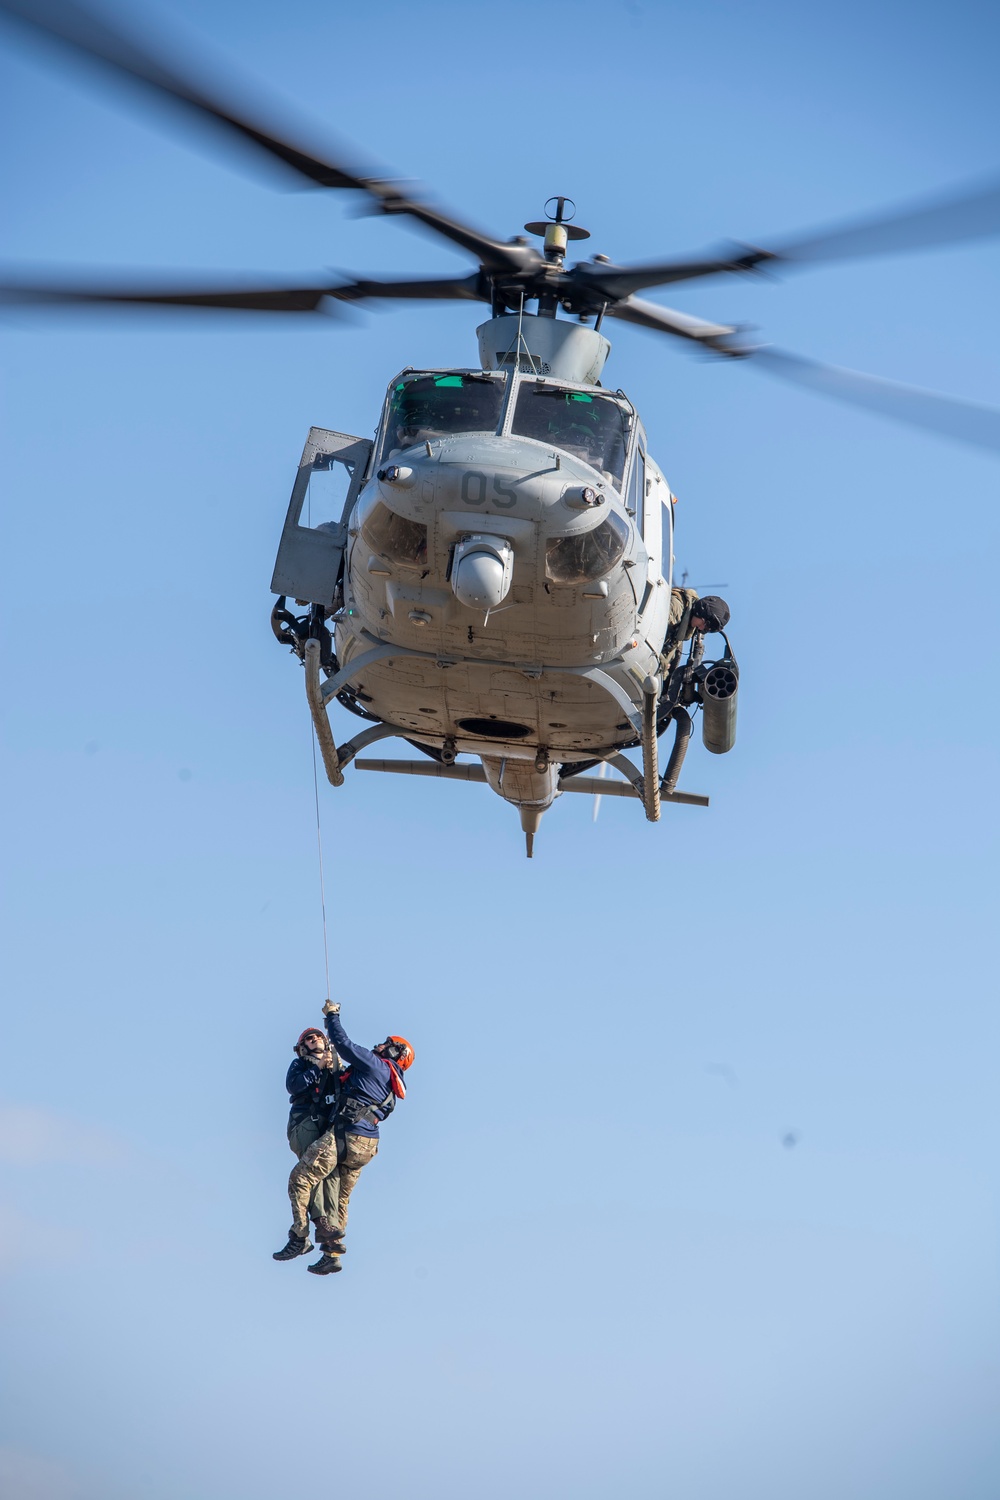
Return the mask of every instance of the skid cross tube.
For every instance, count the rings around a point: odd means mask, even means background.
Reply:
[[[329,703],[349,680],[374,662],[391,657],[406,656],[422,657],[427,660],[435,660],[427,654],[389,644],[379,644],[354,659],[326,681],[321,690],[323,703]]]
[[[469,782],[486,783],[486,775],[481,765],[463,764],[445,765],[428,760],[419,761],[379,759],[358,759],[355,766],[360,770],[384,772]]]
[[[608,763],[616,768],[631,784],[637,797],[645,802],[645,784],[642,772],[622,753],[604,757]],[[668,793],[661,791],[661,801],[679,804],[706,807],[710,805],[710,798],[705,795],[673,791]]]
[[[343,768],[353,760],[360,750],[381,739],[398,736],[405,737],[405,731],[399,726],[384,722],[372,726],[338,748],[335,743],[319,684],[320,643],[313,638],[306,642],[305,650],[307,695],[328,779],[335,787],[344,784]]]
[[[642,717],[634,701],[620,684],[607,671],[592,667],[542,667],[543,673],[563,673],[582,676],[604,689],[620,706],[636,733],[642,735]]]
[[[405,739],[405,732],[401,727],[386,723],[380,723],[362,732],[338,748],[338,759],[341,770],[350,763],[358,753],[369,745],[384,738],[398,736]]]
[[[485,784],[487,778],[481,765],[467,764],[444,765],[428,761],[359,758],[354,762],[358,770],[388,773]],[[608,759],[621,770],[620,762],[629,767],[629,781],[618,783],[594,777],[578,776],[569,778],[558,786],[558,793],[627,797],[644,800],[642,774],[623,755]],[[663,796],[664,801],[682,805],[708,807],[709,798],[700,794],[676,792]]]
[[[575,793],[600,797],[604,796],[638,798],[639,795],[631,783],[624,781],[616,781],[606,778],[576,775],[559,783],[559,793]]]

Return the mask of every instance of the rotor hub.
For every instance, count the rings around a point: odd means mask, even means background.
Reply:
[[[549,198],[545,205],[546,221],[530,221],[524,225],[525,231],[544,238],[544,253],[547,260],[562,263],[569,241],[588,239],[591,232],[572,223],[576,210],[575,202],[565,195]]]

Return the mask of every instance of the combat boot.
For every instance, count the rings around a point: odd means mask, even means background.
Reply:
[[[339,1256],[324,1251],[319,1261],[309,1265],[306,1270],[320,1276],[341,1272],[342,1268]]]
[[[315,1221],[315,1230],[316,1240],[321,1249],[334,1256],[345,1254],[344,1231],[336,1222],[324,1217]]]
[[[288,1240],[282,1250],[273,1253],[272,1258],[277,1261],[287,1261],[308,1254],[315,1248],[309,1237],[303,1239],[291,1233]]]

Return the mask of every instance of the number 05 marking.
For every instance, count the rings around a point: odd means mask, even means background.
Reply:
[[[461,494],[463,502],[470,505],[481,505],[486,501],[489,484],[488,475],[479,471],[467,471],[462,475]],[[506,509],[515,507],[518,497],[516,488],[502,482],[501,476],[494,474],[492,484],[495,506]]]

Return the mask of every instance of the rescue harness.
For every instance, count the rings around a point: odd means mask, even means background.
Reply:
[[[308,1090],[308,1102],[297,1111],[295,1117],[300,1119],[307,1117],[319,1122],[329,1118],[331,1109],[335,1106],[340,1094],[340,1088],[338,1076],[333,1070],[325,1068],[320,1070],[317,1080]]]
[[[340,1096],[333,1115],[332,1124],[334,1129],[345,1130],[357,1125],[376,1126],[387,1118],[392,1113],[397,1100],[405,1097],[405,1086],[398,1070],[393,1062],[387,1058],[383,1058],[390,1070],[390,1088],[384,1099],[378,1104],[355,1096],[345,1095],[344,1089],[351,1077],[352,1070],[348,1068],[339,1075]]]

